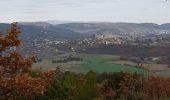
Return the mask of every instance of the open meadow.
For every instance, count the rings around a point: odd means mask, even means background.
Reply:
[[[111,55],[107,55],[89,54],[74,54],[73,57],[77,57],[82,59],[82,61],[70,61],[63,63],[51,63],[53,62],[49,59],[45,59],[41,62],[38,62],[33,65],[33,69],[35,70],[36,69],[49,70],[54,70],[57,68],[55,67],[60,67],[62,71],[71,71],[79,73],[86,73],[90,71],[93,71],[98,73],[109,72],[121,72],[121,71],[125,72],[129,72],[143,74],[147,75],[148,74],[147,71],[141,68],[138,68],[134,66],[130,65],[123,64],[111,63],[109,62],[116,61],[119,59],[119,56]],[[57,57],[55,58],[57,59],[62,59],[69,55],[61,55]]]

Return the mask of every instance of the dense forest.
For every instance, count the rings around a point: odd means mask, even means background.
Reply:
[[[149,76],[148,77],[134,73],[119,72],[113,73],[96,73],[91,71],[85,74],[75,73],[67,71],[65,72],[60,71],[57,67],[55,71],[48,71],[44,72],[40,70],[36,71],[31,70],[33,63],[37,61],[35,57],[24,57],[18,53],[16,49],[20,44],[21,42],[19,38],[20,30],[17,26],[17,23],[13,23],[7,31],[7,35],[1,35],[0,38],[0,100],[170,100],[170,78],[159,77]]]

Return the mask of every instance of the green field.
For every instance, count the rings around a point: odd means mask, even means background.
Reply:
[[[83,61],[84,63],[79,64],[72,67],[72,70],[78,72],[85,73],[91,70],[99,73],[106,72],[118,72],[122,71],[131,72],[136,72],[142,74],[146,74],[146,71],[140,68],[137,68],[132,66],[117,64],[108,63],[108,62],[116,60],[118,57],[110,55],[104,55],[88,54],[80,54],[76,56],[83,58]]]
[[[129,72],[136,72],[141,74],[145,74],[145,76],[147,72],[143,69],[132,66],[124,65],[125,64],[120,64],[108,63],[115,60],[119,58],[118,56],[110,55],[105,55],[89,54],[76,54],[78,55],[74,55],[74,57],[79,57],[83,59],[84,60],[80,62],[74,61],[65,63],[61,63],[57,64],[59,63],[54,64],[56,63],[51,63],[51,60],[47,59],[44,61],[43,62],[34,64],[34,65],[33,69],[37,69],[41,67],[42,67],[43,70],[55,69],[56,66],[60,66],[62,70],[67,70],[79,73],[85,73],[91,71],[91,70],[98,73],[107,72],[118,72],[122,71]],[[61,58],[63,57],[61,56],[60,56]]]

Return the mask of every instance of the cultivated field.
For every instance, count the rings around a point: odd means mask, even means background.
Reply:
[[[32,66],[34,66],[33,69],[40,69],[41,66],[42,70],[49,70],[54,69],[58,66],[64,71],[71,71],[79,73],[85,73],[92,70],[98,73],[107,72],[118,72],[122,71],[129,72],[136,72],[138,73],[147,75],[147,71],[141,68],[138,68],[131,65],[127,65],[114,63],[111,63],[109,62],[116,61],[119,59],[119,56],[110,55],[106,55],[88,54],[75,54],[72,56],[82,58],[82,61],[72,61],[65,63],[52,63],[50,59],[44,59],[42,62],[36,63]],[[69,55],[67,54],[63,55],[61,55],[56,57],[56,59],[62,59],[67,56]]]

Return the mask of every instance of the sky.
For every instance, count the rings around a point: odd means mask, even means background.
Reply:
[[[162,0],[0,0],[0,23],[9,22],[7,23],[16,22],[33,22],[51,20],[75,21],[91,21],[110,22],[120,22],[141,23],[159,23],[157,24],[166,23],[170,23],[170,1]]]

